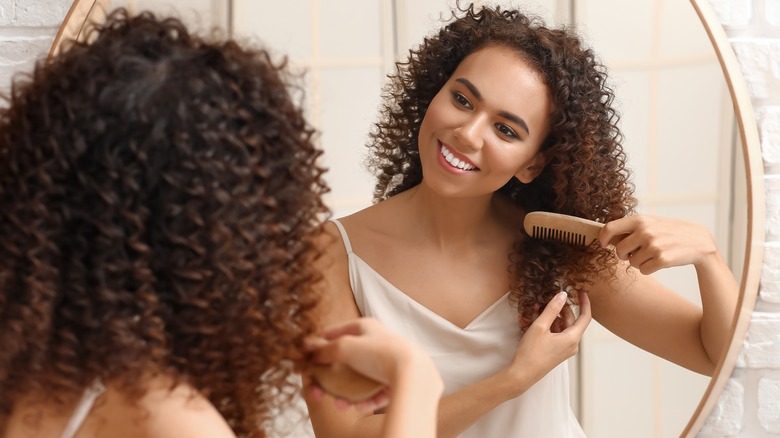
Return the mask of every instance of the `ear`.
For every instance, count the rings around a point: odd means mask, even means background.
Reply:
[[[523,167],[519,172],[515,174],[515,177],[522,182],[526,184],[532,182],[535,178],[539,176],[544,168],[545,164],[545,159],[542,153],[538,152],[531,160],[530,163]]]

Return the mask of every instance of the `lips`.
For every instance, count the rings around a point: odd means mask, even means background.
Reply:
[[[465,171],[475,171],[479,170],[479,168],[464,158],[456,157],[455,154],[442,143],[440,143],[440,152],[445,161],[452,167],[458,169]]]

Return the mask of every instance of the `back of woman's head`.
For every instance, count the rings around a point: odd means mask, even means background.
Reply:
[[[378,176],[374,199],[381,200],[413,187],[423,181],[417,143],[420,125],[430,103],[464,58],[485,46],[498,45],[510,48],[536,71],[549,89],[552,106],[550,133],[541,146],[546,165],[540,176],[527,185],[513,178],[499,191],[512,199],[525,211],[545,210],[574,215],[600,221],[613,220],[631,213],[635,205],[618,127],[619,118],[612,106],[614,95],[607,83],[606,72],[591,50],[583,45],[577,35],[563,28],[548,28],[541,19],[525,15],[516,10],[504,10],[500,6],[477,9],[473,5],[455,12],[452,20],[437,33],[425,39],[421,45],[411,51],[407,60],[397,64],[398,70],[385,89],[386,102],[371,137],[368,167]],[[609,264],[607,252],[596,248],[580,249],[551,242],[526,241],[519,250],[524,260],[517,263],[516,299],[521,312],[530,321],[535,308],[546,303],[555,293],[586,283],[596,268],[588,260],[599,256],[602,265]]]
[[[0,417],[7,413],[20,394],[51,394],[59,402],[71,401],[95,378],[114,384],[136,400],[144,392],[142,377],[159,372],[191,384],[207,396],[240,434],[255,429],[275,402],[270,389],[278,387],[283,395],[303,337],[314,328],[310,312],[315,300],[310,287],[315,274],[309,266],[316,253],[310,238],[324,207],[319,196],[325,191],[311,138],[313,132],[289,96],[282,67],[273,63],[267,52],[247,50],[232,42],[211,42],[191,34],[177,19],[159,19],[149,13],[132,17],[120,9],[93,31],[87,44],[74,42],[59,56],[37,66],[30,77],[16,82],[0,119],[0,394]]]

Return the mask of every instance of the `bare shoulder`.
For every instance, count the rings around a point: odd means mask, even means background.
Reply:
[[[97,405],[90,421],[84,425],[84,432],[94,431],[89,436],[112,436],[117,438],[132,437],[164,438],[171,437],[236,437],[227,422],[209,401],[189,385],[181,384],[171,389],[165,378],[150,382],[148,391],[137,404],[129,402],[125,396],[109,386],[106,392],[104,401]]]
[[[317,311],[320,326],[324,327],[360,316],[352,291],[349,279],[349,261],[346,243],[343,238],[336,224],[332,222],[326,222],[322,228],[322,232],[317,240],[321,254],[315,265],[321,275],[320,281],[315,285],[319,293],[319,303]]]
[[[355,213],[340,219],[348,234],[351,245],[355,253],[365,260],[382,259],[391,248],[395,252],[407,250],[409,245],[415,242],[415,232],[418,228],[415,213],[409,210],[409,204],[405,202],[408,195],[407,191],[372,205]]]

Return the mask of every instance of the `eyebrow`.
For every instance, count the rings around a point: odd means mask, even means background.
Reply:
[[[519,126],[529,134],[530,134],[529,128],[524,120],[520,117],[514,114],[505,111],[501,111],[498,115],[504,118],[513,122]],[[474,84],[464,78],[458,78],[454,80],[464,85],[479,101],[483,100],[481,94]]]

